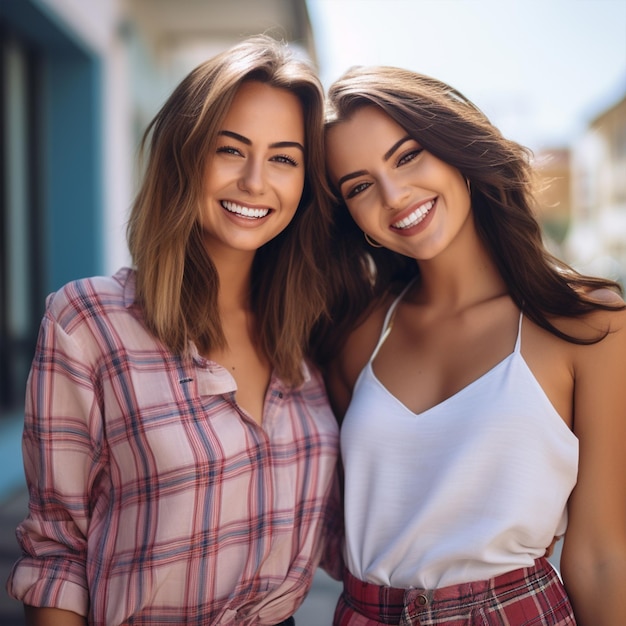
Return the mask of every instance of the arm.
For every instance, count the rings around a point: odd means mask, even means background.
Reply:
[[[568,503],[569,521],[562,552],[561,567],[564,583],[571,600],[579,626],[612,626],[626,623],[626,310],[613,313],[597,312],[593,321],[606,325],[608,321],[612,332],[597,345],[576,347],[574,369],[575,380],[574,399],[574,431],[579,440],[580,454],[578,481]]]
[[[73,612],[59,609],[42,608],[32,607],[25,604],[25,622],[26,626],[87,626],[87,619]]]
[[[99,423],[98,410],[90,369],[84,364],[86,345],[65,333],[48,313],[43,321],[27,387],[23,443],[24,468],[30,496],[29,515],[18,527],[17,534],[23,555],[13,568],[7,587],[10,595],[27,605],[53,607],[86,614],[89,602],[86,576],[87,534],[90,512],[90,490],[98,471],[99,447],[97,436]],[[29,608],[26,615],[35,615]]]

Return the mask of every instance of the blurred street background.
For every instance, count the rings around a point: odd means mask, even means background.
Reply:
[[[352,64],[400,65],[448,81],[483,109],[504,135],[531,148],[544,190],[540,196],[539,217],[549,249],[579,270],[616,279],[626,286],[626,1],[620,0],[283,0],[0,0],[0,625],[23,626],[21,605],[8,599],[3,585],[18,551],[13,529],[27,511],[20,445],[24,389],[46,295],[74,278],[111,273],[130,262],[125,242],[125,223],[139,174],[135,159],[140,135],[176,84],[197,64],[248,35],[266,32],[285,40],[318,67],[325,88]],[[311,594],[297,616],[299,626],[326,626],[330,621],[340,586],[320,572]]]

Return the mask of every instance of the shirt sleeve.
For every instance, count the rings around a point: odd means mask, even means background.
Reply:
[[[90,494],[97,490],[97,482],[102,479],[102,461],[101,410],[98,402],[95,369],[87,365],[89,351],[80,331],[70,334],[54,319],[48,309],[41,325],[36,351],[27,383],[23,440],[24,469],[30,496],[28,517],[18,526],[17,535],[23,554],[13,568],[7,586],[10,595],[28,605],[61,608],[86,616],[88,608],[87,558],[87,538],[90,514]]]

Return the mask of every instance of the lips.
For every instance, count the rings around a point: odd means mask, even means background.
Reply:
[[[413,210],[405,217],[391,224],[391,227],[398,230],[405,230],[415,226],[425,219],[436,203],[436,198],[435,198],[420,205]]]
[[[229,201],[223,200],[225,201],[221,201],[221,206],[229,212],[248,219],[261,219],[267,216],[270,211],[268,208],[255,208],[242,205]]]

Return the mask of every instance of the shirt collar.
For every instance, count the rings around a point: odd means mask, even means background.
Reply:
[[[130,308],[135,304],[136,288],[136,272],[132,269],[128,267],[123,267],[115,274],[114,278],[118,280],[123,285],[123,300],[125,308]]]

